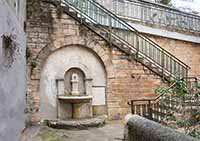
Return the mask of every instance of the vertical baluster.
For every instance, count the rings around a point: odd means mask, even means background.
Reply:
[[[150,114],[148,114],[150,119],[152,119],[152,112],[151,101],[149,99],[148,104],[148,113]]]
[[[109,24],[109,39],[111,45],[111,39],[112,27],[112,17],[110,16],[108,16],[109,20],[108,18],[109,22],[108,20]]]
[[[140,6],[137,5],[136,9],[135,10],[136,18],[138,19],[142,19],[140,18],[141,16],[141,11],[140,13],[141,9]]]
[[[153,48],[149,42],[149,54],[150,58],[154,59],[153,56],[153,50],[152,52]]]
[[[177,65],[177,62],[175,60],[174,62],[174,68],[176,75],[180,75],[178,73]]]
[[[144,50],[144,54],[147,55],[147,45],[145,40],[143,38],[142,43],[143,41]]]
[[[129,37],[129,31],[127,30],[125,30],[126,36],[126,40],[129,44],[130,43],[128,39]]]
[[[136,35],[135,38],[136,36],[136,46],[137,50],[136,55],[136,62],[138,59],[139,55],[140,45],[139,36]]]
[[[164,79],[164,69],[165,57],[164,51],[162,49],[161,56],[162,54],[161,59],[162,72],[162,76]]]
[[[140,115],[140,105],[139,104],[135,106],[137,107],[136,110],[136,114]]]
[[[158,53],[158,49],[154,47],[154,54],[156,62],[159,63]]]
[[[141,37],[139,37],[140,41],[140,45],[139,45],[141,49],[141,50],[144,54],[144,48],[143,41]]]
[[[155,120],[158,120],[159,119],[158,112],[158,105],[156,104],[154,105],[154,109],[155,113],[154,111],[155,116]]]
[[[143,18],[144,14],[143,7],[140,7],[141,13],[140,17],[141,16],[140,18],[143,23]]]
[[[198,25],[197,23],[198,27],[197,25],[197,31],[200,31],[200,19],[198,19]]]
[[[135,4],[131,5],[131,17],[135,18],[135,5],[133,5]]]
[[[155,109],[155,105],[152,101],[151,105],[152,117],[151,119],[154,120],[155,114],[155,112],[153,112]]]
[[[150,55],[150,51],[149,44],[150,43],[146,42],[147,49],[147,53],[150,58],[151,56]]]
[[[146,117],[150,116],[148,114],[148,103],[145,103],[145,117]]]
[[[175,72],[174,69],[174,62],[172,58],[170,58],[171,60],[170,61],[171,67],[171,71],[174,75]]]
[[[144,112],[146,112],[146,108],[145,104],[142,104],[142,115],[144,118],[146,113]]]
[[[155,49],[151,44],[151,49],[152,57],[156,62],[156,57],[154,56],[156,56],[155,52],[156,54]]]
[[[165,114],[164,109],[162,106],[160,106],[160,102],[158,102],[158,105],[160,108],[160,114],[161,112],[160,117],[160,121],[163,119]]]
[[[166,68],[169,72],[169,57],[170,56],[166,55],[166,60],[165,58],[166,62]]]
[[[131,113],[134,114],[135,114],[135,106],[133,101],[131,101]]]

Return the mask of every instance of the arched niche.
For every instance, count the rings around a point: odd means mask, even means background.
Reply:
[[[86,86],[85,82],[86,78],[84,73],[81,69],[77,68],[72,68],[70,69],[65,72],[64,79],[64,89],[65,95],[77,95],[82,96],[86,95]],[[77,89],[76,91],[72,89]],[[78,88],[73,88],[73,87],[77,87]]]
[[[106,107],[106,77],[107,75],[104,64],[97,54],[93,51],[92,50],[82,46],[76,45],[72,45],[70,46],[61,48],[51,53],[45,61],[45,62],[41,70],[40,89],[40,96],[41,100],[40,113],[42,118],[55,118],[57,113],[56,108],[57,106],[56,101],[56,97],[59,92],[58,91],[58,87],[56,82],[60,81],[64,84],[64,81],[65,75],[70,69],[77,68],[81,70],[84,73],[85,77],[85,87],[86,95],[90,95],[93,97],[92,100],[92,106],[95,107]],[[64,88],[64,85],[60,85],[61,86],[63,87],[60,88]],[[64,89],[61,94],[64,94]]]

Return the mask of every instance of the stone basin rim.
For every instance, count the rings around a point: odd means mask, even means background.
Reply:
[[[60,95],[59,94],[58,99],[59,99],[63,100],[61,99],[66,100],[84,100],[91,99],[94,97],[92,96],[68,96]]]

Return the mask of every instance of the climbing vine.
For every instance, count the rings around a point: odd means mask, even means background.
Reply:
[[[176,84],[169,91],[167,87],[161,87],[156,89],[155,92],[158,94],[163,94],[164,91],[165,93],[165,99],[164,97],[161,101],[162,105],[167,105],[171,104],[172,106],[172,102],[170,104],[169,100],[175,103],[172,107],[172,108],[167,110],[171,113],[164,118],[162,123],[163,123],[168,126],[176,129],[185,133],[189,135],[200,139],[200,125],[199,127],[200,119],[200,109],[198,105],[199,105],[200,101],[200,81],[196,80],[195,81],[191,83],[187,80],[181,79],[178,77],[171,81],[172,84]]]

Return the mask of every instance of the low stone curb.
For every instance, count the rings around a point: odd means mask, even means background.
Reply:
[[[104,126],[106,122],[106,118],[105,116],[101,116],[101,117],[90,118],[88,119],[72,120],[65,120],[67,121],[57,119],[55,120],[49,120],[47,119],[43,121],[43,125],[44,124],[52,128],[61,129],[87,129],[93,127],[100,127]]]

